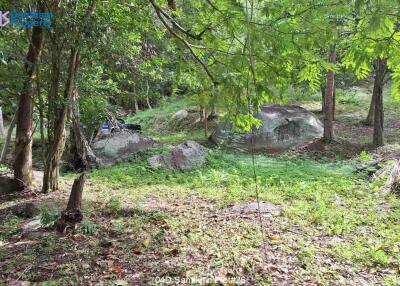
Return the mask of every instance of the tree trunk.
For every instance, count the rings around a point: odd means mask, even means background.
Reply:
[[[56,117],[54,124],[53,136],[52,141],[49,146],[44,173],[42,192],[46,193],[50,190],[58,190],[59,163],[64,150],[66,137],[65,125],[69,108],[69,103],[73,95],[75,83],[74,83],[77,70],[78,57],[78,52],[75,48],[71,48],[69,62],[67,78],[64,94],[64,98],[58,103],[54,113]]]
[[[96,162],[96,157],[93,152],[88,143],[85,136],[80,127],[80,122],[78,94],[76,88],[71,100],[71,126],[70,130],[71,146],[70,150],[71,158],[71,165],[73,170],[78,171],[78,170],[83,171],[88,168],[90,163]]]
[[[333,116],[332,114],[333,118],[333,121],[335,121],[336,111],[336,87],[334,84],[333,99]]]
[[[83,189],[86,179],[86,174],[82,173],[79,178],[75,179],[72,187],[69,199],[66,210],[81,210],[82,198]]]
[[[206,107],[203,108],[203,113],[204,127],[205,137],[208,137],[208,123],[207,114]]]
[[[367,117],[363,123],[368,126],[372,126],[374,121],[374,114],[375,104],[374,106],[375,100],[375,95],[373,92],[370,105],[369,110]]]
[[[42,160],[44,166],[46,159],[46,142],[44,132],[44,104],[43,95],[42,97],[40,82],[39,77],[39,73],[38,71],[36,83],[37,81],[37,95],[39,103],[38,109],[39,113],[39,124],[41,140],[42,154]]]
[[[321,111],[324,115],[325,109],[325,97],[326,87],[325,85],[321,85],[321,94],[322,102]]]
[[[204,108],[201,104],[199,107],[199,110],[200,122],[203,122],[204,120]]]
[[[64,233],[69,229],[74,229],[76,224],[82,221],[83,217],[81,210],[83,189],[86,179],[86,174],[82,173],[78,178],[74,180],[66,210],[63,211],[60,219],[57,221],[56,226],[57,230]]]
[[[135,108],[135,112],[138,113],[140,109],[139,108],[138,103],[136,98],[135,97],[134,104]]]
[[[381,89],[383,90],[384,82],[384,76],[383,74],[383,79],[378,79],[377,63],[375,61],[374,66],[375,72],[374,83],[374,87],[370,105],[369,110],[367,117],[363,123],[368,126],[373,126],[374,122],[375,105],[376,97],[377,94],[375,93]],[[375,88],[375,85],[382,85],[382,87],[380,89],[379,87]],[[385,68],[385,75],[386,73],[386,66]]]
[[[148,95],[146,98],[146,103],[149,109],[152,109],[149,99]]]
[[[324,139],[325,143],[330,143],[333,139],[333,124],[334,114],[333,116],[334,110],[334,84],[335,86],[334,77],[334,71],[330,70],[327,74],[326,92],[325,96],[324,117]],[[335,65],[336,61],[336,52],[333,48],[329,53],[329,62]]]
[[[218,118],[219,115],[218,114],[217,108],[214,103],[212,106],[211,112],[208,116],[207,118],[208,120],[212,120]]]
[[[383,126],[384,120],[383,97],[383,90],[384,80],[387,69],[386,64],[387,64],[386,59],[377,59],[374,64],[375,68],[375,74],[373,94],[375,94],[374,105],[374,123],[373,140],[373,144],[376,148],[383,145]]]
[[[4,125],[3,116],[2,109],[0,106],[0,134],[1,136],[5,136],[5,132]]]
[[[12,133],[14,129],[16,122],[16,115],[17,117],[16,113],[13,117],[12,121],[11,121],[9,126],[4,144],[2,150],[0,159],[0,163],[4,163],[6,162],[8,149],[11,142]]]
[[[32,36],[27,55],[25,67],[27,75],[26,79],[24,80],[23,89],[19,97],[17,108],[15,152],[14,163],[13,167],[14,171],[14,177],[17,181],[18,187],[21,190],[32,185],[32,137],[33,113],[34,83],[37,72],[37,66],[42,50],[44,35],[43,31],[41,27],[32,27]],[[44,11],[43,7],[39,7],[38,11]]]

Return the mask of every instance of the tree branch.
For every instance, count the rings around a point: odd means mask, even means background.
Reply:
[[[187,30],[185,29],[181,26],[167,13],[157,6],[157,8],[161,14],[171,22],[173,26],[177,28],[180,31],[189,37],[194,39],[197,40],[202,40],[202,36],[210,27],[210,25],[207,26],[202,32],[197,35],[194,34],[190,32],[190,29]]]
[[[179,35],[167,24],[160,11],[161,11],[160,7],[158,7],[154,0],[149,0],[155,10],[156,13],[158,17],[162,23],[170,33],[184,44],[188,49],[197,62],[201,65],[214,85],[215,86],[219,85],[218,84],[211,72],[208,68],[206,64],[199,58],[193,50],[190,43],[189,43]]]

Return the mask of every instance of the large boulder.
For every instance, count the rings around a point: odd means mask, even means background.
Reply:
[[[150,165],[155,168],[159,168],[159,167],[177,170],[189,170],[195,168],[200,167],[206,163],[206,153],[205,148],[196,142],[192,141],[185,141],[174,148],[170,151],[168,155],[157,155],[152,157],[148,159]]]
[[[184,119],[188,117],[189,114],[187,110],[181,109],[183,110],[180,110],[173,114],[171,118],[176,121],[179,121]]]
[[[319,119],[311,112],[301,107],[293,105],[273,105],[262,107],[260,112],[255,113],[254,117],[262,121],[261,127],[250,133],[238,133],[232,131],[232,125],[226,121],[218,126],[210,137],[210,140],[216,144],[223,145],[227,147],[248,150],[265,151],[273,153],[283,151],[288,149],[322,137],[323,135],[323,126]]]
[[[100,139],[94,142],[92,148],[96,156],[99,160],[99,164],[102,166],[110,166],[120,161],[129,157],[133,154],[150,149],[151,148],[160,146],[159,144],[151,138],[140,134],[126,131],[122,131],[113,134],[112,136]]]

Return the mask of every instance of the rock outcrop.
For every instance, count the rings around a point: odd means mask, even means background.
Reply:
[[[323,137],[323,126],[319,119],[311,112],[301,107],[292,105],[284,106],[273,105],[262,107],[260,112],[255,113],[254,117],[262,121],[262,126],[250,133],[241,133],[233,132],[231,124],[227,122],[221,123],[209,138],[213,143],[231,148],[246,150],[265,151],[273,153],[283,151],[319,138]]]
[[[155,141],[151,138],[140,134],[126,131],[121,131],[123,132],[118,132],[108,137],[100,139],[94,142],[92,148],[96,156],[99,160],[99,166],[110,166],[124,159],[128,158],[132,155],[139,152],[147,150],[154,147],[158,147],[160,144]]]

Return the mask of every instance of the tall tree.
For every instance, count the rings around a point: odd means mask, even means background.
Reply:
[[[333,133],[334,107],[335,79],[334,70],[329,70],[327,74],[326,87],[326,91],[324,99],[324,141],[329,144],[333,139],[334,134]],[[333,47],[329,52],[328,58],[330,63],[334,65],[336,62],[336,52]]]
[[[400,37],[400,6],[395,1],[385,0],[380,1],[356,1],[355,11],[357,15],[356,18],[361,19],[357,23],[356,31],[344,60],[345,65],[354,69],[358,78],[363,79],[369,76],[374,69],[375,73],[373,92],[367,123],[373,122],[374,129],[372,142],[374,146],[380,146],[384,144],[383,135],[384,112],[383,107],[383,88],[385,81],[385,74],[390,71],[391,73],[392,85],[391,96],[400,97],[400,46],[397,41]]]
[[[32,182],[32,157],[33,115],[33,100],[35,92],[34,86],[38,68],[38,63],[41,55],[44,39],[44,35],[42,27],[32,27],[32,33],[31,40],[26,58],[25,68],[26,72],[23,89],[19,96],[17,107],[16,128],[15,150],[13,167],[14,171],[14,177],[17,182],[18,188],[21,189],[31,186]],[[43,12],[44,10],[44,5],[42,2],[38,2],[37,10]]]
[[[376,73],[375,78],[373,91],[374,105],[374,124],[373,141],[373,145],[376,147],[382,146],[384,144],[383,135],[384,113],[383,104],[383,88],[385,76],[387,69],[387,59],[377,59],[374,63]]]

